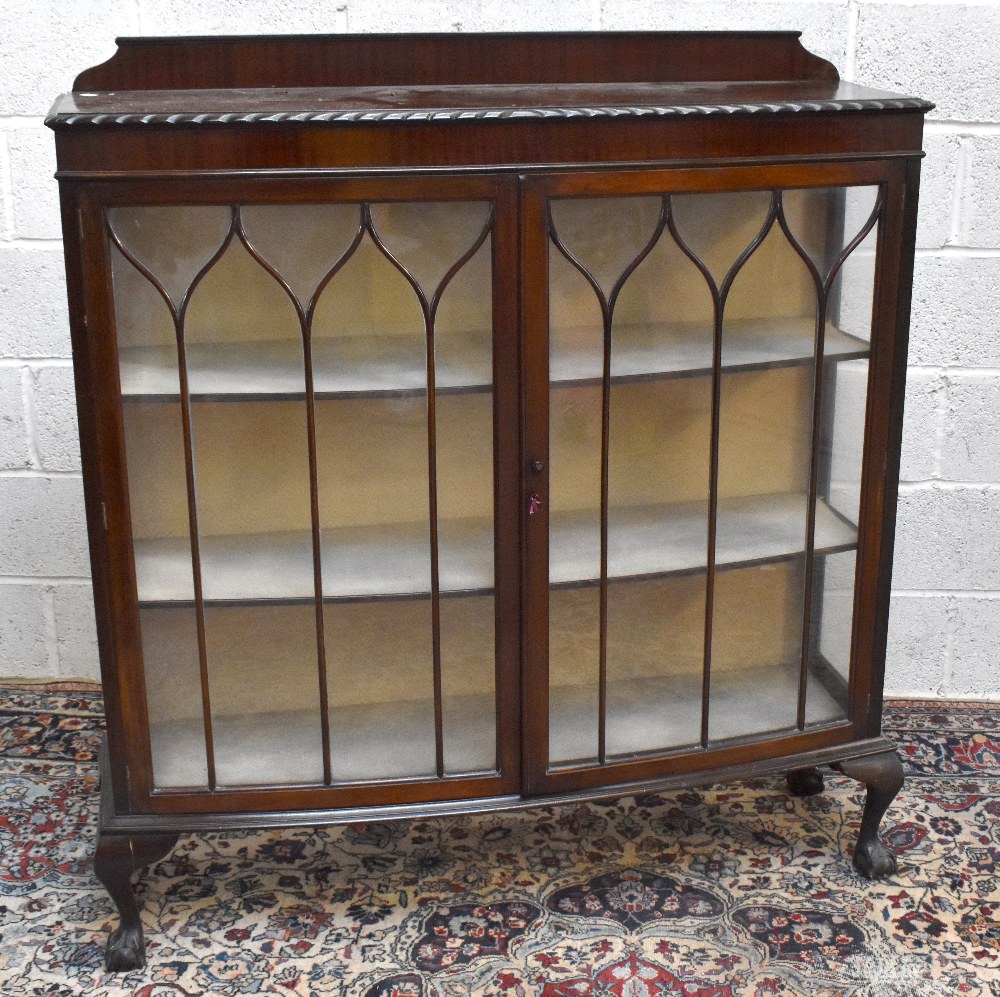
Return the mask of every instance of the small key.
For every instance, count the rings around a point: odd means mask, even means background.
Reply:
[[[542,505],[542,499],[537,493],[533,493],[530,497],[529,504],[529,509],[528,511],[529,515],[533,515],[538,512]]]

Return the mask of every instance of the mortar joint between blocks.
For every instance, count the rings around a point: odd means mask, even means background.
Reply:
[[[29,460],[32,470],[41,471],[43,467],[40,452],[38,433],[38,417],[36,401],[37,377],[37,372],[27,365],[21,368],[22,403],[23,407]]]
[[[60,663],[58,632],[55,607],[55,586],[46,586],[43,608],[46,630],[46,647],[50,674],[58,677],[62,675]]]
[[[971,137],[965,134],[960,134],[956,168],[955,185],[952,196],[951,225],[947,245],[960,246],[964,244],[967,230],[964,201],[966,184],[970,163],[972,141]]]
[[[8,141],[6,135],[0,132],[0,203],[2,214],[0,224],[0,241],[10,243],[15,237],[14,204],[13,179]]]
[[[860,22],[860,13],[858,0],[849,0],[847,7],[847,34],[845,48],[845,56],[844,79],[848,81],[854,81],[856,76],[858,31]]]

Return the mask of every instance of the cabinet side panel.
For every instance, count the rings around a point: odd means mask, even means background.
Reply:
[[[82,459],[98,633],[108,727],[109,756],[116,812],[125,813],[134,809],[151,784],[146,729],[146,698],[142,668],[138,617],[135,611],[135,582],[131,552],[130,514],[124,460],[124,436],[118,390],[114,311],[111,290],[111,261],[104,229],[104,215],[86,189],[63,182],[63,219]]]
[[[865,449],[865,466],[861,496],[861,536],[853,653],[856,672],[854,712],[861,733],[878,734],[880,730],[902,430],[920,164],[919,157],[895,163],[886,190],[887,208],[878,250],[880,269],[877,278],[872,347],[873,365],[868,398]]]

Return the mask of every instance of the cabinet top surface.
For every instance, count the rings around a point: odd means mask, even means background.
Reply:
[[[841,82],[833,65],[804,50],[795,32],[672,33],[670,32],[293,36],[194,38],[119,38],[117,52],[109,61],[80,74],[71,93],[59,97],[46,122],[59,128],[75,125],[215,125],[588,117],[627,117],[921,110],[932,107],[925,101]]]
[[[46,122],[54,127],[78,125],[205,125],[427,121],[453,121],[509,119],[631,117],[911,110],[926,111],[931,105],[924,101],[834,80],[782,82],[616,83],[289,88],[75,92],[60,97]]]

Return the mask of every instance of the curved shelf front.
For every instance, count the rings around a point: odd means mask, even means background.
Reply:
[[[611,581],[685,574],[706,569],[707,500],[673,504],[612,508],[609,513],[608,576]],[[715,561],[717,567],[740,567],[779,561],[804,553],[807,497],[796,492],[724,499],[718,503]],[[596,510],[563,513],[551,524],[549,577],[551,585],[564,586],[596,583],[599,579],[599,515]],[[819,554],[853,549],[857,540],[857,529],[822,501],[817,503],[814,548]]]
[[[613,382],[711,375],[713,367],[712,328],[706,323],[685,322],[667,325],[657,324],[615,325],[612,330],[611,377]],[[766,318],[724,322],[721,367],[727,373],[805,365],[814,361],[815,321],[810,318]],[[599,334],[593,331],[586,338],[573,329],[552,332],[553,346],[550,361],[550,381],[554,387],[601,383],[602,357]],[[868,357],[869,344],[827,323],[824,334],[824,359],[836,361]]]
[[[425,524],[398,523],[321,530],[323,597],[328,601],[430,596],[431,591],[429,534]],[[311,532],[304,530],[241,535],[205,536],[199,542],[204,600],[210,603],[310,601],[315,598]],[[617,581],[687,573],[705,569],[707,501],[614,509],[609,518],[609,577]],[[715,561],[718,567],[737,567],[782,560],[802,553],[805,547],[806,497],[801,494],[777,494],[720,500]],[[493,523],[487,519],[441,520],[438,529],[441,595],[487,594],[493,590]],[[140,603],[151,605],[194,601],[190,545],[182,537],[135,540],[135,555]],[[550,584],[561,586],[592,584],[599,578],[599,517],[595,509],[556,515],[550,524]],[[857,529],[824,503],[817,504],[814,549],[821,554],[850,549],[857,543]]]
[[[298,339],[186,344],[189,394],[194,401],[296,400],[305,398],[303,347]],[[412,394],[425,393],[427,380],[424,341],[421,335],[386,335],[384,336],[315,337],[311,343],[315,398]],[[435,363],[436,391],[489,391],[492,383],[490,332],[438,335]],[[179,394],[176,350],[173,346],[128,347],[120,350],[121,389],[125,399],[154,401],[175,400]]]
[[[297,339],[188,344],[186,348],[189,394],[194,401],[296,400],[305,397],[302,345]],[[316,337],[311,345],[315,398],[417,394],[426,391],[426,367],[423,338],[416,335]],[[712,328],[702,323],[616,325],[613,334],[611,374],[614,382],[708,375],[712,370]],[[815,322],[807,317],[731,321],[724,325],[722,366],[726,373],[810,364],[814,355]],[[440,393],[490,391],[492,383],[490,333],[482,332],[438,333],[435,354],[435,389]],[[121,389],[125,400],[165,401],[178,398],[177,353],[172,346],[125,347],[120,350]],[[553,385],[566,386],[599,383],[601,367],[599,332],[587,329],[554,329],[550,376]],[[869,343],[826,325],[824,358],[831,361],[867,357]]]

